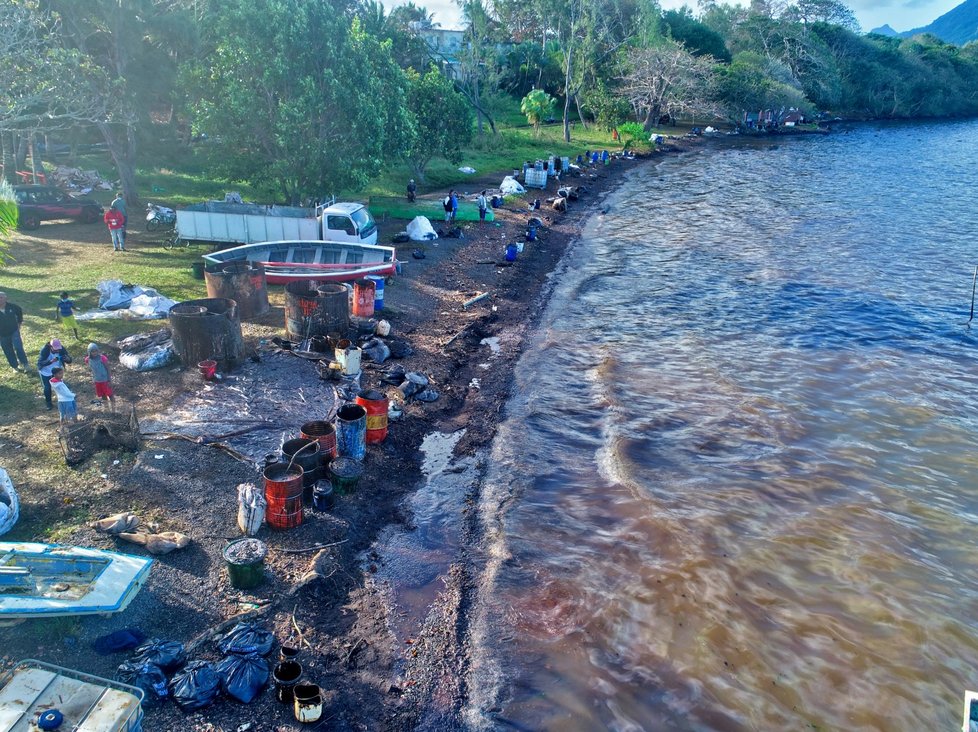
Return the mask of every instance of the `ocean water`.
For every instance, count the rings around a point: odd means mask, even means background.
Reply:
[[[827,136],[727,144],[637,167],[570,252],[531,346],[521,360],[479,509],[483,532],[466,721],[472,729],[583,730],[878,730],[915,732],[958,729],[964,688],[978,688],[978,324],[968,327],[978,234],[978,122],[861,126]]]

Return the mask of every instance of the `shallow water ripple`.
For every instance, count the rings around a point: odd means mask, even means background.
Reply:
[[[862,127],[851,134],[726,148],[640,168],[576,246],[531,349],[520,363],[517,391],[494,449],[494,464],[481,513],[487,536],[468,719],[472,728],[544,730],[939,730],[956,728],[963,688],[978,686],[978,554],[974,539],[978,528],[976,335],[966,328],[978,214],[967,195],[978,160],[978,123]]]

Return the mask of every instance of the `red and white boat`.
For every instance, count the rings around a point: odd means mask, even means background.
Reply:
[[[267,282],[271,284],[286,284],[297,281],[320,281],[349,282],[369,275],[388,276],[394,275],[396,270],[396,252],[394,248],[386,246],[339,242],[288,240],[247,244],[203,255],[208,268],[217,270],[226,264],[243,261],[262,264],[265,269]]]

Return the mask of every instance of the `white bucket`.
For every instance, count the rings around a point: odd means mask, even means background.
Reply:
[[[335,360],[342,366],[343,374],[348,376],[360,373],[360,367],[362,351],[360,347],[352,347],[345,349],[335,349]]]

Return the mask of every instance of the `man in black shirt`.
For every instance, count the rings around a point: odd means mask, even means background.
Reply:
[[[18,371],[18,358],[26,372],[30,369],[20,334],[20,326],[23,320],[23,313],[20,307],[7,301],[6,293],[0,292],[0,346],[11,368]]]

